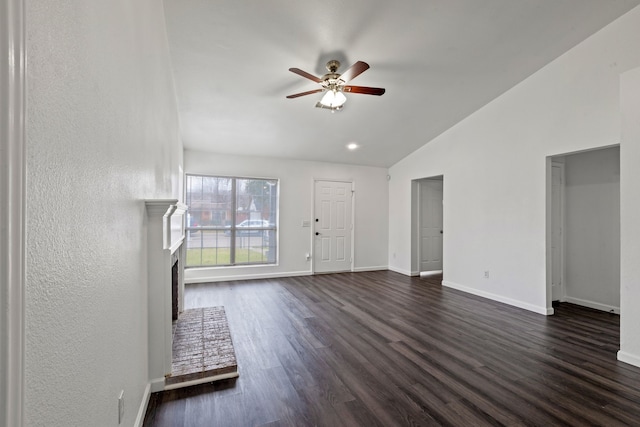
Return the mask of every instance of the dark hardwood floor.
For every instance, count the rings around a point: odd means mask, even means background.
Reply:
[[[554,316],[547,317],[440,286],[441,277],[423,279],[382,271],[212,284],[187,285],[185,308],[224,305],[238,360],[239,379],[152,395],[144,426],[397,426],[440,425],[463,426],[504,425],[513,426],[598,425],[607,426],[640,425],[640,369],[615,360],[619,344],[619,316],[562,303]]]

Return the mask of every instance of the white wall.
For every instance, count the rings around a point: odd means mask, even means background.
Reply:
[[[177,111],[161,2],[155,0],[26,1],[27,43],[27,229],[25,426],[118,426],[117,397],[124,389],[125,417],[121,425],[133,426],[148,384],[147,361],[147,285],[145,199],[177,197],[182,148],[178,135]]]
[[[621,72],[640,66],[640,7],[625,15],[464,120],[390,168],[389,264],[391,269],[410,273],[411,252],[411,180],[436,175],[444,175],[444,284],[541,313],[551,312],[550,302],[547,298],[546,269],[546,156],[617,144],[620,140],[619,80]],[[485,270],[490,272],[490,278],[482,277]]]
[[[185,273],[185,281],[190,282],[245,278],[270,277],[309,274],[311,270],[311,262],[306,260],[305,254],[312,252],[312,227],[301,227],[302,220],[313,220],[313,189],[314,179],[353,181],[355,190],[354,270],[387,269],[388,229],[388,194],[387,169],[381,168],[257,157],[229,156],[186,150],[184,158],[185,173],[217,175],[242,176],[264,178],[276,178],[280,180],[279,228],[279,264],[275,266],[265,266],[188,269]]]
[[[564,260],[566,301],[576,303],[601,310],[619,312],[620,301],[620,147],[611,147],[606,149],[596,150],[565,156],[565,235]]]
[[[638,165],[640,154],[640,67],[623,74],[621,81],[622,140],[621,145],[621,180],[620,184],[621,202],[621,336],[621,348],[618,354],[620,360],[640,366],[640,309],[640,252],[640,169]]]

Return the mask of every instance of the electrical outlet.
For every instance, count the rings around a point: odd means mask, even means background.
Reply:
[[[487,270],[485,271],[484,272],[484,276],[485,278],[489,278],[490,276],[489,271]]]
[[[121,424],[124,417],[124,391],[123,389],[120,393],[118,400],[118,424]]]

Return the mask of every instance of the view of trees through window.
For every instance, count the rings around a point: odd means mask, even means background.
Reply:
[[[186,203],[189,207],[186,228],[187,239],[186,260],[186,267],[244,265],[251,264],[276,264],[277,246],[278,179],[265,179],[186,175]]]

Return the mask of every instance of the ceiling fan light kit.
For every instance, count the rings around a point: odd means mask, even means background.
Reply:
[[[322,105],[333,108],[341,107],[345,103],[347,99],[343,93],[337,89],[328,90],[320,101]]]
[[[333,107],[322,104],[319,100],[314,107],[322,109],[327,109],[331,111],[333,113],[337,111],[341,111],[343,107],[343,105]]]
[[[319,78],[311,74],[297,68],[290,68],[289,71],[299,75],[320,84],[322,88],[286,96],[290,99],[315,93],[326,92],[323,96],[321,100],[316,103],[316,108],[328,109],[334,112],[342,109],[347,99],[343,92],[346,92],[381,96],[385,92],[385,88],[378,88],[347,85],[348,82],[368,69],[369,65],[365,62],[359,61],[354,64],[342,74],[336,73],[341,63],[336,60],[331,60],[326,65],[328,73]]]

